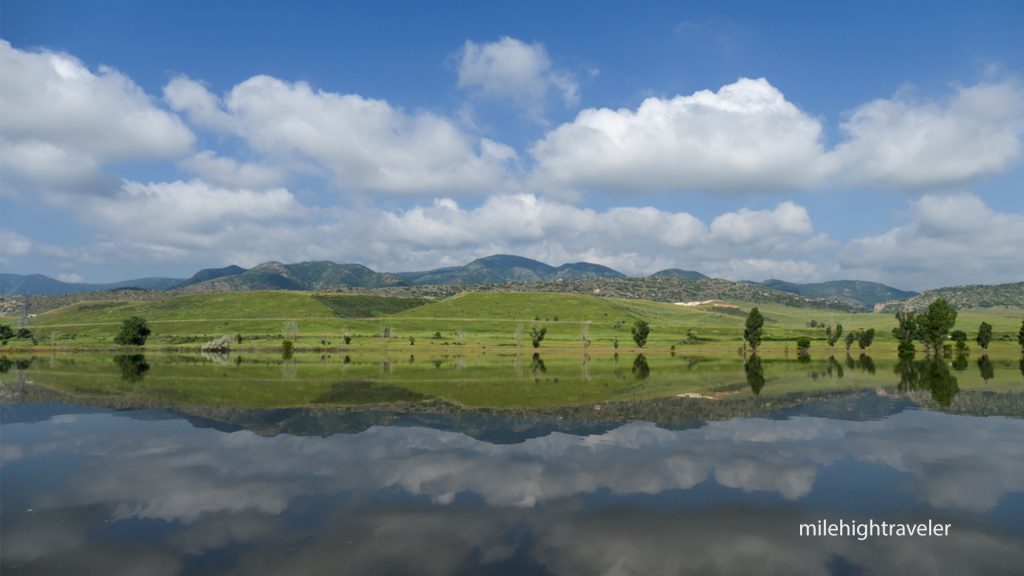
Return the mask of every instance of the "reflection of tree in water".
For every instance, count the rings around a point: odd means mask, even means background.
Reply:
[[[1024,356],[1022,356],[1022,357],[1019,361],[1019,368],[1022,376],[1024,376]]]
[[[589,366],[591,358],[589,354],[585,352],[582,357],[581,366],[581,376],[584,381],[588,381],[592,379],[591,378],[589,372]]]
[[[535,375],[540,374],[545,374],[547,371],[545,364],[541,357],[539,353],[534,353],[532,356],[530,369],[531,373]]]
[[[873,360],[869,355],[863,353],[859,355],[857,363],[859,369],[868,373],[869,374],[875,374],[877,369]]]
[[[830,355],[828,360],[827,373],[830,377],[835,376],[840,379],[844,377],[844,370],[842,365],[838,361],[835,357]]]
[[[994,377],[994,367],[987,354],[980,357],[977,363],[981,376],[986,382]]]
[[[744,365],[746,380],[752,391],[757,396],[763,388],[765,381],[762,361],[758,355],[754,354],[747,359]]]
[[[848,369],[853,370],[855,369],[870,374],[876,374],[876,366],[873,359],[868,355],[864,353],[861,353],[856,360],[849,354],[846,355],[844,364]]]
[[[928,389],[932,392],[932,399],[942,406],[949,406],[959,390],[957,379],[951,375],[945,362],[937,361],[925,362],[926,366],[921,371],[921,386]]]
[[[639,380],[643,380],[649,377],[650,373],[650,368],[646,356],[641,353],[635,357],[632,367],[632,372],[635,378]]]
[[[950,405],[953,399],[959,391],[958,381],[950,372],[946,363],[940,359],[925,358],[925,360],[915,361],[912,356],[901,358],[893,371],[901,377],[897,386],[899,391],[906,392],[918,389],[930,390],[933,401],[946,408]]]
[[[7,373],[11,368],[14,364],[10,359],[5,356],[0,357],[0,373]]]
[[[124,381],[131,382],[139,382],[143,379],[150,366],[147,362],[144,354],[120,354],[114,356],[114,361],[118,366],[121,372],[121,376]]]

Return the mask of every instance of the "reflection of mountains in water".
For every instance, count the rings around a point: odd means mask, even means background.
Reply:
[[[3,423],[42,421],[56,414],[90,413],[99,408],[126,410],[124,416],[137,419],[184,418],[196,427],[229,431],[248,430],[267,437],[285,434],[304,436],[329,436],[335,434],[357,434],[375,426],[414,426],[456,432],[493,444],[512,444],[557,432],[580,436],[600,434],[631,421],[647,421],[667,429],[697,428],[707,422],[749,417],[783,419],[799,416],[858,421],[881,419],[908,409],[923,408],[977,416],[997,415],[1024,418],[1024,393],[1004,393],[961,391],[951,407],[938,406],[927,392],[889,393],[883,390],[801,393],[772,397],[740,396],[714,400],[677,397],[610,402],[593,405],[552,408],[467,408],[439,400],[418,400],[398,391],[368,392],[363,407],[323,407],[260,409],[186,406],[168,406],[157,401],[118,397],[73,397],[41,386],[29,386],[17,394],[4,393],[0,413]]]

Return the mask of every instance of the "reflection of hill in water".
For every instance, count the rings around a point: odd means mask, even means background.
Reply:
[[[857,421],[881,419],[908,409],[921,408],[982,417],[995,415],[1024,418],[1024,393],[1005,393],[961,391],[949,407],[938,406],[927,391],[914,391],[904,394],[875,391],[799,393],[774,397],[740,396],[714,400],[674,397],[555,408],[465,408],[439,400],[418,400],[420,395],[401,389],[376,389],[361,395],[360,388],[349,383],[327,393],[348,398],[362,398],[367,403],[359,407],[329,407],[254,409],[186,406],[169,406],[161,402],[135,398],[111,397],[75,397],[32,384],[17,390],[0,390],[0,415],[6,423],[41,421],[57,414],[88,413],[99,409],[129,410],[124,416],[139,419],[184,418],[194,426],[230,432],[245,429],[264,436],[283,434],[318,436],[359,433],[375,426],[416,426],[460,433],[493,444],[516,443],[557,432],[580,436],[600,434],[631,421],[647,421],[667,429],[695,428],[706,422],[748,417],[783,419],[800,416]]]

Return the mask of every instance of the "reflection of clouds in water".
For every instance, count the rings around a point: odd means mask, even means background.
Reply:
[[[622,506],[590,509],[576,496],[602,491],[612,494],[654,494],[693,487],[710,479],[727,488],[774,493],[796,501],[813,491],[819,468],[840,460],[858,460],[895,468],[914,476],[904,493],[937,507],[971,511],[990,510],[1007,491],[1024,491],[1024,447],[1019,443],[1024,423],[1003,418],[977,419],[914,411],[877,421],[861,422],[803,418],[784,420],[747,419],[712,423],[697,429],[673,431],[638,423],[584,438],[558,433],[512,445],[491,445],[458,433],[419,428],[376,427],[360,434],[315,438],[194,429],[182,421],[140,422],[103,415],[82,417],[70,426],[39,427],[34,435],[12,434],[3,448],[26,459],[58,450],[91,457],[70,473],[61,493],[33,498],[34,512],[9,511],[3,515],[4,562],[62,562],[86,572],[107,571],[101,552],[148,573],[171,573],[181,568],[181,554],[194,556],[238,543],[234,573],[365,573],[371,570],[443,575],[528,555],[527,561],[557,574],[822,573],[837,554],[871,571],[949,574],[1010,571],[1024,562],[1020,539],[987,532],[965,520],[955,524],[955,537],[944,539],[874,539],[864,543],[842,538],[796,539],[797,525],[836,513],[798,509],[782,501],[766,509],[736,506],[689,509]],[[127,550],[87,538],[111,519],[157,519],[177,522],[159,547]],[[396,486],[421,499],[368,504],[380,487]],[[322,521],[296,522],[287,518],[313,498]],[[465,492],[477,493],[491,507],[452,505]]]
[[[812,492],[819,468],[845,458],[880,464],[914,475],[917,488],[907,496],[923,498],[935,507],[982,511],[990,509],[1006,491],[1024,491],[1024,444],[1003,439],[1021,438],[1024,423],[1003,418],[969,419],[927,412],[906,412],[886,420],[863,422],[802,418],[783,420],[746,419],[712,423],[697,429],[673,431],[642,423],[628,424],[603,434],[583,438],[557,433],[511,445],[488,444],[454,432],[402,427],[375,427],[361,434],[316,438],[287,436],[264,438],[247,431],[227,433],[189,428],[182,423],[161,423],[158,433],[147,434],[148,427],[112,438],[110,433],[86,431],[67,449],[93,455],[114,454],[76,472],[83,481],[71,483],[60,497],[40,498],[39,507],[110,503],[117,518],[134,517],[190,521],[207,512],[252,510],[280,514],[296,496],[341,491],[372,492],[384,486],[398,486],[411,494],[427,496],[439,503],[451,502],[459,492],[477,493],[490,505],[523,506],[603,490],[616,494],[656,494],[675,489],[686,489],[712,478],[720,485],[748,492],[767,491],[794,501]],[[55,450],[52,438],[41,436],[15,447],[26,455]]]

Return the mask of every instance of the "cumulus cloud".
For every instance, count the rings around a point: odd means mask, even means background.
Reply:
[[[0,229],[0,259],[12,256],[23,256],[28,254],[32,251],[33,245],[30,239],[24,236],[8,230]]]
[[[516,181],[509,170],[518,155],[511,147],[486,139],[474,139],[445,117],[427,112],[408,113],[386,102],[356,95],[317,91],[304,82],[290,83],[267,76],[256,76],[236,85],[222,98],[217,98],[198,82],[184,77],[177,77],[165,87],[165,98],[173,109],[187,113],[192,122],[210,129],[234,133],[271,163],[306,162],[330,175],[339,189],[406,194],[429,193],[478,193],[506,189]]]
[[[39,187],[66,189],[89,186],[104,164],[121,161],[173,157],[188,151],[194,141],[194,135],[177,117],[162,109],[130,79],[112,68],[101,66],[95,73],[71,55],[48,51],[26,51],[13,48],[9,42],[0,40],[0,58],[3,62],[5,80],[0,86],[3,120],[0,124],[0,164],[5,172]]]
[[[742,79],[715,92],[702,91],[669,99],[649,97],[635,110],[588,109],[580,112],[574,121],[557,127],[534,145],[531,151],[537,165],[534,175],[535,184],[542,188],[599,189],[621,192],[643,192],[659,190],[689,190],[734,191],[804,187],[817,182],[822,174],[821,123],[786,100],[783,94],[765,79]]]
[[[528,44],[507,36],[493,42],[481,44],[467,40],[457,55],[459,87],[473,90],[483,96],[510,101],[524,109],[527,114],[539,120],[543,118],[543,109],[549,93],[556,92],[567,106],[575,106],[579,100],[579,85],[573,76],[566,71],[553,68],[552,64],[544,46],[539,43]]]
[[[536,164],[532,179],[537,188],[559,190],[600,190],[617,192],[690,191],[735,192],[800,189],[855,184],[871,184],[892,188],[953,187],[1005,171],[1021,158],[1021,139],[1024,134],[1024,91],[1018,81],[1010,80],[959,88],[947,101],[912,100],[903,95],[872,101],[854,110],[841,127],[844,139],[830,151],[823,145],[821,121],[798,108],[765,79],[741,79],[714,92],[707,91],[671,98],[648,98],[635,110],[588,109],[545,135],[530,149]]]
[[[972,194],[939,195],[930,194],[910,203],[905,217],[906,222],[881,234],[857,238],[848,243],[841,253],[840,263],[845,268],[863,278],[884,278],[902,285],[917,288],[979,282],[991,283],[1020,281],[1024,263],[1024,214],[996,212],[979,197]]]
[[[840,128],[848,139],[835,148],[833,153],[845,180],[902,188],[951,187],[1003,172],[1021,158],[1021,139],[1024,134],[1024,89],[1019,82],[1009,80],[960,88],[946,101],[940,102],[915,100],[902,93],[893,98],[875,100],[857,108]]]

